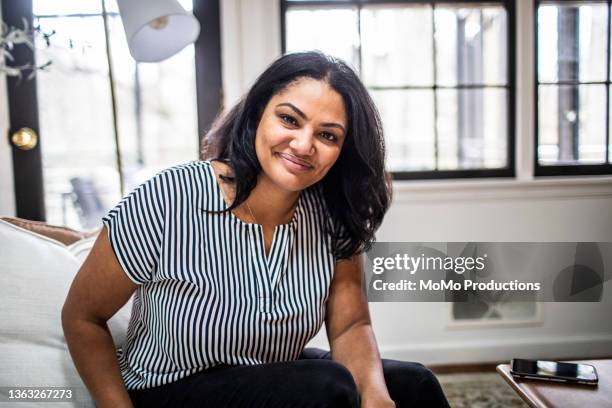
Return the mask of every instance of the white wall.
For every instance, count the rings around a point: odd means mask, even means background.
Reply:
[[[222,41],[222,71],[225,106],[230,107],[247,90],[256,78],[266,67],[273,60],[280,55],[281,50],[280,39],[280,14],[279,1],[273,0],[223,0],[221,4],[222,25],[221,29]]]
[[[459,184],[454,188],[445,188],[443,193],[415,186],[397,188],[398,197],[379,232],[379,239],[383,241],[413,241],[417,242],[442,241],[612,241],[612,185],[609,181],[577,184],[535,182],[504,186],[500,183],[472,187]],[[504,360],[521,355],[554,358],[564,358],[611,355],[612,351],[612,295],[612,283],[608,281],[605,288],[607,295],[602,303],[542,303],[542,313],[539,323],[502,327],[453,328],[450,322],[450,304],[436,303],[372,304],[371,308],[376,332],[383,352],[387,355],[441,364],[463,362]]]
[[[395,182],[394,187],[394,202],[376,238],[382,241],[612,241],[612,177],[551,178],[534,180],[531,167],[533,152],[533,15],[529,0],[520,0],[517,12],[522,25],[518,30],[517,81],[517,180],[482,180]],[[602,303],[542,303],[539,319],[529,324],[501,326],[456,327],[450,323],[450,303],[372,303],[370,307],[375,331],[383,356],[421,361],[430,364],[501,361],[516,357],[564,358],[612,355],[612,283],[608,281],[604,289],[608,296]],[[225,0],[222,4],[223,79],[227,106],[231,106],[270,62],[280,54],[280,12],[277,0]],[[310,344],[327,347],[323,330]]]
[[[4,75],[0,73],[0,165],[0,215],[6,215],[15,216],[14,190],[11,148],[9,144],[7,134],[9,127],[9,122],[7,100],[6,80]],[[0,21],[2,16],[0,7]]]

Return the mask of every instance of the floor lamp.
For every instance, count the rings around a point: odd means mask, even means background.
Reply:
[[[159,62],[175,54],[196,40],[200,31],[200,25],[197,19],[180,5],[177,0],[117,0],[120,16],[122,20],[130,53],[137,62]],[[109,33],[108,16],[105,0],[101,0],[110,88],[112,108],[112,116],[115,147],[116,166],[118,170],[121,195],[125,195],[125,183],[121,155],[116,94]]]

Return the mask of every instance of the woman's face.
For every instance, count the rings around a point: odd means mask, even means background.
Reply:
[[[278,187],[287,191],[299,191],[321,180],[327,173],[339,157],[346,135],[347,117],[342,97],[325,82],[309,78],[300,78],[270,99],[263,113],[257,128],[255,144],[257,157],[263,170],[262,176],[267,178]]]

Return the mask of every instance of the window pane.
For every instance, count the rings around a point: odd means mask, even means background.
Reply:
[[[540,82],[552,82],[569,80],[592,81],[606,81],[607,29],[607,6],[605,2],[600,3],[586,3],[578,7],[575,3],[567,5],[543,5],[538,8],[538,69]]]
[[[438,111],[438,120],[437,124],[439,137],[439,169],[445,170],[489,168],[504,168],[507,164],[507,89],[483,89],[440,90],[437,97]]]
[[[170,58],[154,64],[141,63],[137,65],[129,53],[122,26],[118,17],[111,17],[109,21],[117,96],[122,156],[127,188],[133,187],[160,170],[169,166],[198,158],[198,139],[195,84],[195,66],[193,46],[189,46]]]
[[[65,15],[70,14],[85,13],[89,14],[93,13],[97,14],[102,12],[101,0],[80,0],[76,1],[72,0],[33,0],[33,11],[34,15]],[[107,10],[110,2],[107,1]],[[116,3],[114,0],[112,3]]]
[[[490,84],[503,85],[507,84],[507,14],[504,8],[500,6],[486,7],[454,7],[445,5],[435,7],[437,75],[438,83],[444,85],[469,84]]]
[[[71,14],[98,14],[102,13],[102,6],[101,0],[33,0],[33,13],[38,16],[45,15],[58,15],[63,16]],[[105,0],[106,10],[110,13],[118,13],[118,6],[116,0]],[[193,7],[193,0],[178,0],[179,4],[187,11],[192,11]]]
[[[384,129],[387,152],[387,163],[390,171],[434,170],[435,166],[435,160],[433,118],[433,90],[386,90],[384,91],[372,91],[371,95],[380,111]]]
[[[498,169],[507,167],[508,131],[508,23],[507,11],[501,2],[466,3],[432,2],[361,2],[361,13],[354,23],[359,29],[354,35],[361,37],[352,50],[361,53],[361,78],[369,89],[381,113],[387,146],[387,160],[390,170],[396,172],[474,169]],[[308,20],[307,14],[290,18],[298,7],[291,5],[287,14],[287,34],[295,29],[291,26],[301,24],[305,29],[317,26],[315,19]],[[310,49],[315,48],[311,32],[299,48]],[[436,88],[435,84],[451,88],[464,85],[485,85],[464,90]],[[327,13],[339,6],[324,9],[317,4],[312,12]],[[434,95],[437,95],[437,125],[434,117]],[[302,5],[298,8],[303,12],[310,6]],[[297,47],[288,44],[288,51],[292,51]],[[319,40],[324,44],[328,37]]]
[[[591,85],[569,86],[541,85],[539,89],[539,120],[538,130],[539,138],[538,155],[540,164],[586,164],[603,163],[605,159],[605,126],[606,120],[605,85]]]
[[[98,193],[94,201],[101,200],[104,207],[108,207],[120,197],[118,178],[115,162],[110,95],[102,19],[98,17],[64,17],[58,18],[40,19],[40,25],[44,32],[56,31],[50,48],[37,44],[37,63],[53,60],[49,69],[37,72],[37,83],[45,198],[48,222],[80,228],[93,226],[80,223],[77,212],[72,205],[73,191],[72,178],[86,179],[96,184]]]
[[[345,61],[359,71],[359,41],[357,8],[329,8],[307,9],[292,7],[286,12],[286,48],[287,52],[316,49],[337,57]]]
[[[100,219],[121,197],[116,159],[111,100],[103,21],[102,16],[79,17],[41,18],[39,22],[44,32],[56,31],[51,41],[52,46],[48,48],[37,38],[37,62],[42,63],[49,60],[53,62],[49,69],[38,73],[37,79],[46,208],[49,222],[79,228],[94,228],[100,226]],[[191,45],[176,55],[160,63],[136,65],[129,53],[119,17],[110,15],[109,20],[110,42],[113,61],[121,154],[126,193],[162,168],[198,158],[198,140],[196,107],[194,51]]]
[[[367,86],[374,86],[433,85],[433,65],[432,10],[430,6],[398,6],[387,5],[363,7],[361,15],[362,52],[363,73],[362,78]]]

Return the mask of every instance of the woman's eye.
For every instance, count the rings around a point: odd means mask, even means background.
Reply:
[[[295,125],[297,124],[296,120],[292,117],[288,115],[283,115],[285,114],[281,115],[280,116],[281,120],[291,125]]]
[[[333,141],[333,142],[337,141],[337,137],[334,134],[326,132],[321,132],[320,135],[325,139],[329,141]]]

